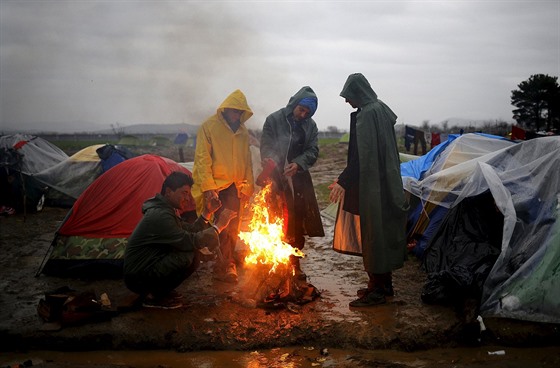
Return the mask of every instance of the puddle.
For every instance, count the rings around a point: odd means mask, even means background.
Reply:
[[[439,366],[460,367],[520,367],[557,366],[560,361],[560,353],[556,347],[542,348],[520,348],[486,347],[451,349],[437,349],[415,352],[402,352],[390,350],[349,350],[304,346],[302,347],[290,347],[248,352],[234,351],[209,351],[180,353],[169,351],[115,351],[69,352],[36,351],[23,354],[4,354],[0,359],[0,367],[13,366],[30,360],[34,366],[44,365],[49,367],[66,366],[113,366],[142,368],[147,367],[186,368],[242,367],[249,368],[272,367],[284,368],[309,367],[413,367],[418,368]]]

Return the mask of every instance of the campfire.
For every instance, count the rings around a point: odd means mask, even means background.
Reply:
[[[248,252],[244,260],[247,272],[246,282],[243,286],[248,297],[255,300],[258,306],[276,308],[287,302],[302,304],[311,300],[319,294],[313,286],[304,281],[298,280],[294,277],[294,270],[290,261],[291,257],[304,258],[304,253],[285,242],[283,218],[271,211],[273,198],[270,183],[257,194],[252,205],[252,217],[248,226],[249,231],[239,233],[239,237],[248,247]]]

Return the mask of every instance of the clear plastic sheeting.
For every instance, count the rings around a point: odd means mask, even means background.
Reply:
[[[418,197],[424,202],[430,202],[448,208],[452,205],[477,168],[478,162],[482,162],[503,149],[513,146],[517,143],[491,136],[471,133],[457,137],[447,144],[443,150],[436,156],[426,169],[422,170],[423,174],[421,178],[407,176],[403,176],[403,188]]]
[[[94,145],[85,148],[61,162],[51,167],[36,174],[35,178],[52,188],[76,200],[81,194],[102,172],[101,160],[96,151],[96,150],[105,145]]]
[[[492,316],[548,323],[560,323],[560,227],[559,223],[560,203],[560,136],[538,138],[509,146],[426,176],[424,180],[405,180],[405,189],[425,200],[451,209],[465,198],[475,196],[489,190],[498,208],[504,217],[501,251],[484,284],[480,311],[483,317]]]
[[[7,165],[11,162],[4,162],[4,158],[7,158],[8,152],[16,152],[21,161],[16,168],[26,175],[32,175],[55,165],[68,158],[68,155],[55,145],[39,137],[25,134],[17,134],[13,135],[0,136],[0,149],[2,152],[2,163]]]
[[[415,179],[420,180],[434,173],[471,159],[482,156],[486,154],[514,144],[514,143],[500,136],[491,135],[482,133],[469,133],[462,135],[450,134],[447,140],[437,145],[426,154],[416,159],[407,161],[403,160],[403,156],[401,153],[401,175],[406,186],[406,181]]]

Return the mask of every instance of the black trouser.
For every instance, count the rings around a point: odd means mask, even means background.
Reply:
[[[219,262],[220,263],[219,267],[223,268],[231,263],[235,263],[234,254],[238,238],[240,213],[240,200],[238,196],[238,192],[234,183],[227,188],[218,193],[222,206],[215,212],[215,218],[218,219],[223,209],[227,208],[237,213],[237,217],[233,218],[225,229],[219,234],[220,247],[222,258]]]
[[[173,252],[161,260],[145,273],[132,275],[125,275],[124,280],[128,289],[143,296],[151,294],[156,298],[164,297],[177,287],[195,272],[200,264],[199,254],[196,250],[193,255],[189,252]]]
[[[298,180],[297,174],[292,177],[293,193],[293,198],[291,198],[291,193],[286,190],[286,201],[293,202],[288,204],[288,218],[283,220],[288,223],[287,224],[288,243],[293,247],[302,250],[305,244],[304,229],[304,223],[306,207],[305,199],[303,193],[301,180]]]

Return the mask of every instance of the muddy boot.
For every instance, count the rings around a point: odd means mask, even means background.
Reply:
[[[384,280],[383,291],[385,296],[389,297],[393,297],[395,294],[393,287],[392,280],[392,273],[390,272],[386,274],[384,274]]]
[[[382,294],[386,297],[394,297],[394,290],[392,284],[392,273],[388,273],[380,274],[368,274],[369,278],[368,287],[357,290],[357,295],[360,299],[370,292],[377,291]]]
[[[376,285],[375,286],[375,281],[374,274],[368,272],[368,278],[369,276],[368,284],[366,288],[362,288],[358,290],[356,294],[359,297],[357,298],[362,298],[366,295],[374,290]]]
[[[374,289],[373,291],[370,291],[361,297],[349,303],[349,307],[365,307],[378,305],[386,303],[386,299],[384,294],[383,294],[382,290],[378,289]]]

